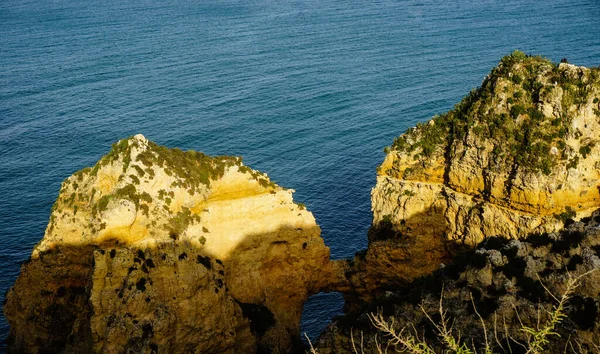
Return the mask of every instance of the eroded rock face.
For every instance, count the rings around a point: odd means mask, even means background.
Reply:
[[[516,311],[527,326],[536,327],[538,305],[549,311],[554,303],[541,284],[545,284],[555,294],[562,294],[569,277],[595,270],[594,274],[585,278],[569,303],[568,318],[560,327],[561,339],[552,338],[551,352],[562,352],[569,336],[582,346],[581,352],[598,350],[600,317],[598,280],[600,263],[597,211],[592,220],[589,215],[600,206],[600,146],[598,140],[600,129],[600,69],[579,67],[564,63],[557,65],[543,59],[516,52],[503,59],[482,84],[452,110],[408,131],[396,139],[378,170],[377,184],[372,191],[373,224],[369,234],[369,249],[358,253],[353,260],[337,262],[336,267],[346,280],[332,285],[346,296],[346,315],[333,324],[319,340],[319,353],[351,353],[357,346],[366,352],[378,352],[377,342],[386,348],[385,336],[374,328],[367,315],[381,310],[388,321],[394,320],[396,330],[405,327],[412,334],[414,325],[420,338],[424,335],[437,351],[443,349],[433,325],[419,306],[422,300],[425,313],[439,322],[439,298],[444,287],[444,305],[462,338],[474,338],[477,351],[482,351],[483,340],[481,322],[473,309],[473,303],[482,315],[488,330],[499,328],[497,320],[506,322],[496,335],[513,337],[496,347],[496,338],[489,337],[497,352],[518,352],[525,340]],[[582,217],[587,223],[572,224],[567,231],[559,231]]]
[[[460,338],[465,345],[480,352],[485,352],[486,340],[494,353],[525,353],[529,341],[524,327],[540,329],[549,325],[550,315],[558,306],[563,295],[568,295],[562,309],[565,316],[551,329],[559,335],[548,334],[549,343],[543,345],[543,353],[596,353],[600,347],[600,209],[591,217],[575,223],[562,231],[532,235],[520,240],[495,237],[488,238],[473,250],[461,254],[450,264],[400,289],[389,291],[366,306],[334,322],[320,338],[317,347],[318,353],[353,353],[356,346],[363,353],[379,353],[378,344],[392,352],[407,349],[401,345],[387,345],[391,337],[377,330],[369,318],[370,314],[381,314],[387,323],[394,323],[393,328],[397,332],[404,328],[403,336],[424,341],[438,353],[447,348],[434,326],[441,324],[440,303],[454,338]],[[567,286],[571,280],[579,277],[578,285],[572,287],[572,292],[567,293]]]
[[[432,229],[428,217],[436,218],[441,214],[445,220],[444,229],[430,231],[437,236],[444,232],[446,238],[474,245],[486,237],[500,235],[517,238],[532,232],[553,231],[563,226],[555,216],[571,210],[580,217],[589,215],[600,204],[599,179],[600,167],[597,162],[600,151],[598,133],[600,129],[600,71],[563,63],[556,65],[546,60],[516,52],[502,60],[478,89],[474,91],[453,110],[407,132],[396,140],[378,171],[378,182],[372,193],[375,226],[387,218],[403,233],[413,234]]]
[[[451,111],[409,130],[394,141],[378,171],[377,183],[372,192],[373,227],[370,232],[368,250],[346,266],[346,275],[351,285],[345,291],[355,292],[368,299],[382,284],[401,285],[438,268],[441,263],[448,263],[458,246],[474,246],[489,236],[500,236],[511,239],[523,237],[531,233],[553,232],[562,228],[566,219],[586,217],[600,205],[600,134],[600,69],[579,67],[564,63],[557,65],[540,57],[529,57],[518,51],[503,59],[484,81],[481,87],[473,91]]]
[[[139,135],[121,141],[93,167],[78,172],[63,182],[44,237],[34,249],[30,260],[22,267],[21,274],[8,294],[4,311],[10,324],[9,351],[34,353],[46,350],[72,352],[113,352],[117,351],[186,353],[191,352],[251,352],[264,350],[279,353],[287,351],[298,337],[302,306],[307,297],[323,288],[330,271],[329,250],[324,244],[312,213],[292,201],[292,191],[277,186],[265,175],[244,166],[239,158],[225,157],[212,158],[196,152],[161,147]]]

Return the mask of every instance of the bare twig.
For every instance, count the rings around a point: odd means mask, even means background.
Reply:
[[[505,354],[506,352],[506,351],[499,340],[497,332],[497,313],[494,313],[494,337],[496,342]]]
[[[479,318],[482,325],[484,337],[485,339],[485,353],[487,354],[491,353],[491,348],[489,344],[487,336],[488,334],[486,326],[484,321],[482,317],[477,310],[474,301],[472,294],[473,293],[469,293],[473,308],[478,317]],[[475,347],[473,344],[473,349],[475,349]]]
[[[310,349],[309,353],[312,354],[318,354],[318,353],[314,348],[311,341],[310,340],[310,339],[306,333],[304,333],[304,335],[307,340],[309,344]]]
[[[363,346],[363,340],[362,331],[361,334],[361,353],[359,353],[356,347],[354,338],[353,334],[353,330],[351,327],[351,340],[353,351],[356,354],[360,354],[364,353]]]

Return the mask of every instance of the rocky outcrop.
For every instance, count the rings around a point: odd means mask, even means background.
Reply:
[[[545,353],[596,353],[600,348],[600,209],[592,217],[572,224],[564,231],[531,235],[521,240],[498,237],[488,238],[473,250],[458,255],[452,263],[440,268],[431,275],[419,279],[405,287],[389,291],[360,310],[352,312],[334,322],[320,338],[317,347],[318,353],[353,353],[357,347],[360,353],[380,353],[378,346],[391,352],[406,350],[402,344],[394,343],[391,336],[377,329],[370,318],[371,314],[379,314],[395,333],[413,340],[415,344],[422,340],[439,354],[448,348],[448,342],[444,342],[435,326],[442,324],[442,313],[453,338],[461,339],[460,344],[483,353],[488,343],[492,353],[525,353],[533,341],[524,328],[536,330],[548,327],[551,333],[544,337],[550,342],[542,345]],[[563,295],[567,295],[556,323],[552,324],[551,314],[556,313]],[[578,278],[572,289],[568,291],[569,282]]]
[[[10,352],[128,352],[163,353],[216,352],[233,353],[263,351],[278,353],[286,352],[298,338],[300,317],[304,300],[324,286],[330,271],[329,250],[324,244],[313,216],[304,206],[293,202],[292,191],[273,184],[267,176],[243,165],[239,157],[209,157],[201,153],[161,147],[138,135],[121,141],[93,167],[78,172],[63,182],[44,237],[33,251],[29,261],[22,266],[21,274],[8,294],[4,310],[11,327],[8,345]]]
[[[345,265],[345,275],[350,282],[342,291],[358,294],[368,302],[382,287],[401,286],[422,275],[431,273],[442,263],[447,263],[463,246],[472,247],[488,237],[495,236],[517,239],[532,233],[554,232],[563,228],[565,220],[587,216],[600,205],[600,137],[600,69],[579,67],[567,63],[555,64],[545,59],[515,52],[501,60],[478,89],[474,90],[452,110],[406,132],[395,140],[378,170],[377,183],[372,192],[373,225],[370,232],[368,250]]]
[[[589,215],[600,203],[599,179],[600,167],[597,162],[600,151],[597,134],[600,130],[600,69],[579,67],[564,63],[557,65],[538,57],[529,57],[517,52],[504,58],[485,80],[480,88],[475,90],[451,111],[409,130],[395,141],[378,171],[377,184],[372,193],[375,226],[387,219],[400,231],[406,234],[420,234],[427,232],[473,246],[486,237],[498,235],[516,238],[535,232],[553,231],[562,227],[557,217],[564,213],[576,213],[579,217]],[[445,221],[438,226],[440,214]]]
[[[564,294],[568,280],[592,270],[572,295],[566,307],[568,318],[559,324],[560,339],[552,338],[552,352],[563,352],[566,345],[573,346],[573,352],[594,352],[600,349],[600,290],[597,285],[600,275],[600,212],[589,217],[600,205],[600,143],[600,68],[585,68],[563,63],[557,65],[545,59],[515,52],[501,60],[478,89],[474,90],[452,110],[406,132],[395,140],[378,170],[377,183],[372,192],[373,225],[369,233],[368,249],[357,254],[354,259],[337,263],[346,281],[336,285],[346,298],[346,314],[330,326],[319,342],[319,353],[339,353],[359,351],[378,353],[378,342],[385,348],[390,337],[375,329],[368,315],[380,312],[387,323],[394,323],[393,329],[428,342],[438,353],[449,347],[440,342],[435,325],[441,323],[439,308],[443,288],[443,306],[458,337],[469,338],[477,351],[484,352],[483,322],[495,352],[521,352],[527,341],[525,327],[538,328],[536,323],[544,323],[556,302],[550,294]],[[401,344],[387,349],[405,349]]]

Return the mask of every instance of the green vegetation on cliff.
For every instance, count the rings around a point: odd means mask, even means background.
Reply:
[[[600,85],[600,68],[571,70],[567,64],[559,65],[541,57],[528,56],[521,52],[516,51],[502,59],[486,78],[480,87],[473,90],[449,112],[435,116],[428,124],[419,124],[396,139],[392,145],[393,150],[410,154],[417,160],[426,161],[437,155],[452,154],[458,145],[466,145],[484,141],[494,145],[491,154],[493,163],[490,167],[496,170],[515,164],[533,172],[551,173],[553,167],[560,161],[577,168],[578,158],[571,156],[565,140],[580,137],[582,132],[572,126],[573,115],[578,113],[582,106],[594,104],[593,112],[600,117],[599,97]],[[583,141],[579,153],[585,158],[593,146]],[[555,109],[550,113],[544,113],[544,102]]]
[[[133,202],[136,210],[141,210],[144,215],[150,216],[150,208],[153,198],[145,189],[150,182],[156,179],[156,175],[164,174],[169,177],[169,188],[182,188],[192,196],[198,193],[202,194],[211,187],[211,182],[221,179],[228,168],[236,166],[241,173],[247,174],[264,188],[273,193],[279,188],[265,174],[243,165],[241,157],[227,156],[212,157],[194,150],[184,151],[177,148],[171,149],[146,140],[143,136],[139,135],[123,139],[113,144],[112,149],[92,167],[87,167],[75,173],[63,183],[60,195],[53,207],[49,231],[53,230],[57,216],[54,212],[62,213],[68,210],[71,218],[81,211],[89,210],[91,217],[97,220],[101,220],[101,214],[110,207],[110,202],[125,199]],[[173,235],[179,235],[187,225],[197,220],[191,217],[189,210],[174,215],[169,225]],[[171,213],[169,206],[175,196],[174,192],[161,189],[155,197],[163,204],[161,210]],[[91,228],[94,232],[104,229],[106,224],[102,222],[98,228]],[[104,190],[99,189],[99,185],[104,186]]]

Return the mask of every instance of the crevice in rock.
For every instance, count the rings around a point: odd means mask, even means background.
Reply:
[[[453,124],[450,128],[450,132],[447,136],[446,144],[444,148],[444,172],[443,177],[444,185],[449,185],[450,178],[449,177],[450,169],[452,161],[452,143],[454,139],[454,130],[455,128]]]
[[[250,329],[253,334],[260,338],[272,327],[276,324],[276,322],[273,313],[265,306],[254,304],[241,302],[236,299],[234,299],[239,306],[242,310],[243,316],[249,320],[250,324]]]

